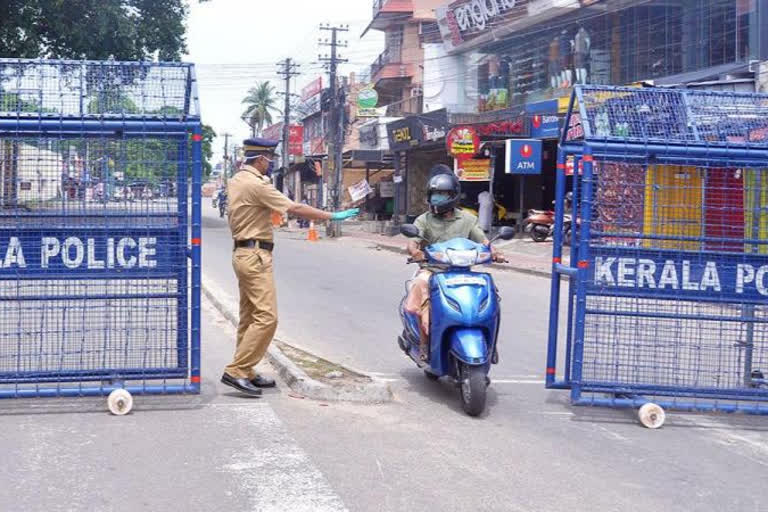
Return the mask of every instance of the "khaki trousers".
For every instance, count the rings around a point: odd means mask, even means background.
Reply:
[[[237,248],[233,255],[233,267],[239,283],[240,305],[240,316],[237,334],[237,342],[233,361],[225,368],[225,372],[235,378],[244,378],[251,379],[255,377],[254,367],[262,360],[274,336],[277,326],[277,302],[273,275],[272,254],[266,250],[253,248]]]

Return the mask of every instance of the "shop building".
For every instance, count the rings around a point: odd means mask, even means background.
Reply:
[[[438,33],[435,21],[435,8],[441,4],[443,0],[373,0],[373,19],[362,35],[373,29],[385,32],[385,49],[371,65],[371,80],[380,98],[380,104],[387,106],[386,116],[401,116],[421,112],[424,76],[423,67],[425,55],[424,44],[426,35]]]
[[[445,130],[466,128],[477,134],[479,141],[477,160],[486,160],[493,169],[487,181],[479,178],[477,163],[472,163],[474,181],[464,181],[464,205],[475,209],[479,193],[492,187],[495,201],[506,210],[506,222],[518,223],[530,208],[550,208],[554,195],[557,141],[572,88],[576,84],[625,84],[754,91],[766,87],[766,64],[768,51],[768,21],[768,2],[745,0],[612,1],[586,0],[456,0],[442,3],[435,11],[440,39],[435,45],[425,33],[424,110],[439,108],[447,110]],[[425,207],[425,199],[417,184],[427,182],[419,157],[429,161],[429,165],[442,162],[453,165],[454,159],[448,156],[443,139],[442,156],[440,144],[426,145],[420,141],[400,151],[403,172],[402,213],[412,215]],[[507,155],[507,139],[529,139],[541,142],[539,172],[523,176],[512,174],[506,162],[519,155]]]

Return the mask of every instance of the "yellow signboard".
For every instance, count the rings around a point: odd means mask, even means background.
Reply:
[[[490,167],[491,163],[490,159],[465,159],[461,160],[456,159],[455,162],[455,170],[457,175],[461,181],[473,182],[486,181],[490,181]]]

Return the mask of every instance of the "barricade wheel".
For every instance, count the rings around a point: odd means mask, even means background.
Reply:
[[[107,402],[109,411],[114,415],[126,415],[131,411],[133,404],[133,397],[126,389],[115,389],[109,394]]]
[[[651,429],[658,429],[664,424],[666,415],[664,409],[656,404],[648,402],[639,408],[638,415],[639,419],[642,425]]]

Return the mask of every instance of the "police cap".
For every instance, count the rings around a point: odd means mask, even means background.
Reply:
[[[259,138],[250,138],[243,141],[243,149],[246,157],[253,157],[262,154],[273,154],[279,142],[274,140]]]

